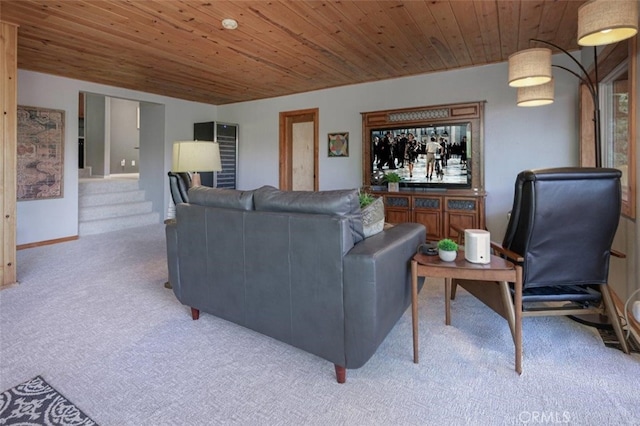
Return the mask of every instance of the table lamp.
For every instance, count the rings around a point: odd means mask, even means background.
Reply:
[[[192,187],[201,185],[201,180],[198,172],[216,172],[222,170],[219,147],[219,143],[208,141],[176,141],[173,146],[172,172],[192,172]]]

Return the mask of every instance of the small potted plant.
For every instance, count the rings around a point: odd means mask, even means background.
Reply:
[[[385,174],[384,179],[388,184],[388,191],[391,192],[398,192],[399,190],[399,182],[403,179],[400,175],[395,172],[390,172]]]
[[[441,260],[450,262],[455,260],[457,255],[458,244],[450,239],[441,239],[437,245],[438,249],[438,253]]]

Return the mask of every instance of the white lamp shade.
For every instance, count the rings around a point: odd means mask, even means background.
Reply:
[[[578,10],[578,44],[584,46],[596,46],[614,43],[634,36],[638,31],[638,4],[637,0],[591,0],[581,6]]]
[[[209,172],[222,170],[219,147],[218,143],[207,141],[180,141],[173,144],[172,172]]]
[[[542,106],[553,103],[554,99],[554,81],[553,79],[547,83],[541,85],[525,87],[519,87],[517,90],[517,106],[524,107]]]
[[[516,52],[509,56],[508,62],[509,64],[509,86],[514,87],[523,87],[539,85],[549,82],[552,78],[551,57],[551,50],[547,48],[532,48]]]

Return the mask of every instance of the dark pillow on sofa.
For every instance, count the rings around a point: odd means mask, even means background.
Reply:
[[[254,191],[254,200],[255,210],[302,213],[336,215],[348,218],[355,244],[364,239],[362,219],[357,189],[349,190],[309,191],[282,191],[270,186],[264,186]]]
[[[189,188],[188,195],[190,203],[204,206],[226,208],[241,210],[253,210],[253,197],[254,191],[242,191],[233,189],[217,188],[212,188],[203,186]]]

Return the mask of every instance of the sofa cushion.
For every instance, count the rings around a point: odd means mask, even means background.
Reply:
[[[384,202],[382,197],[378,197],[370,204],[362,209],[362,214],[364,237],[367,238],[383,231],[384,227],[385,214],[384,213]]]
[[[254,191],[242,191],[233,189],[217,188],[212,188],[204,186],[191,187],[188,192],[189,202],[194,204],[211,207],[227,208],[239,210],[253,210],[254,200],[253,201]]]
[[[354,244],[364,239],[362,219],[357,189],[349,190],[309,191],[282,191],[270,186],[264,186],[254,191],[254,200],[255,210],[269,211],[335,215],[348,218],[352,235],[354,240]]]

